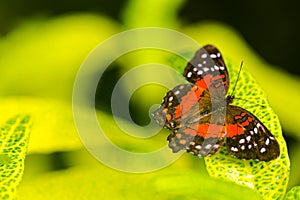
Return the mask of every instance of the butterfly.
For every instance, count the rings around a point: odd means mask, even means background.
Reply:
[[[224,143],[228,152],[233,156],[240,159],[252,160],[269,161],[275,159],[279,156],[280,152],[279,144],[273,135],[259,119],[252,113],[238,106],[231,105],[235,97],[227,94],[229,86],[229,74],[221,53],[214,45],[206,45],[198,50],[185,68],[183,75],[190,84],[181,84],[167,92],[160,107],[151,114],[159,125],[171,130],[172,132],[168,137],[169,146],[173,152],[184,150],[198,156],[202,157],[216,153]]]

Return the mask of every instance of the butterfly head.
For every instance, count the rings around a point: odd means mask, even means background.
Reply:
[[[227,104],[231,104],[233,101],[235,97],[234,95],[228,95],[226,98]]]

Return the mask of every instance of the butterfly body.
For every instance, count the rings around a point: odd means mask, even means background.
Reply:
[[[268,161],[276,158],[280,155],[279,146],[275,138],[259,119],[248,111],[240,107],[231,105],[235,97],[230,95],[226,96],[229,86],[229,75],[221,54],[218,49],[211,45],[207,45],[197,51],[195,55],[185,68],[183,75],[192,84],[180,84],[166,94],[161,105],[152,115],[158,124],[173,131],[168,137],[169,145],[173,152],[184,150],[198,156],[202,157],[216,153],[225,141],[228,152],[235,157],[243,159],[257,159],[263,161]]]

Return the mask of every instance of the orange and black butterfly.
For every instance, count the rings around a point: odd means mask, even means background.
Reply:
[[[198,50],[185,69],[183,75],[191,84],[180,84],[166,94],[160,107],[152,113],[154,118],[158,124],[173,131],[168,137],[169,145],[173,152],[177,152],[181,150],[185,150],[201,157],[213,154],[221,147],[224,141],[226,142],[226,147],[229,153],[234,156],[241,159],[255,159],[263,161],[269,161],[277,158],[280,153],[279,145],[275,138],[271,133],[258,118],[248,111],[242,108],[231,104],[235,97],[227,94],[229,86],[229,77],[227,69],[221,54],[217,48],[211,45],[207,45]]]

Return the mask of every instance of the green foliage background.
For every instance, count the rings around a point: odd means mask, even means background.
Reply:
[[[79,13],[50,18],[39,17],[25,21],[4,37],[0,38],[0,103],[2,131],[7,127],[6,123],[12,120],[22,125],[22,116],[29,116],[30,121],[26,122],[24,133],[17,141],[25,144],[17,155],[19,160],[12,170],[18,171],[14,182],[3,187],[2,183],[10,180],[10,176],[0,180],[0,186],[7,192],[0,191],[6,199],[133,199],[244,199],[283,199],[285,192],[300,183],[300,174],[298,168],[300,161],[299,145],[300,135],[298,130],[300,122],[297,116],[300,110],[298,105],[300,97],[299,89],[300,83],[299,77],[289,75],[268,64],[252,50],[232,27],[216,22],[203,22],[183,27],[177,19],[177,13],[184,0],[149,0],[143,1],[131,0],[123,12],[123,25],[104,15]],[[277,127],[274,134],[280,139],[282,153],[280,159],[269,163],[254,163],[255,167],[265,168],[256,175],[251,162],[234,160],[224,152],[205,160],[189,155],[184,155],[172,165],[158,171],[142,174],[130,174],[116,171],[105,166],[93,158],[84,148],[78,136],[74,125],[72,113],[72,88],[77,71],[84,59],[93,48],[110,36],[126,29],[146,26],[157,26],[175,29],[190,36],[201,44],[214,43],[223,52],[230,69],[231,77],[235,76],[239,63],[243,59],[245,63],[241,80],[245,81],[250,80],[253,88],[260,92],[251,95],[266,98],[266,94],[282,125],[297,141],[289,151],[291,162],[291,174],[288,187],[289,171],[289,160],[284,140],[281,135],[281,129],[276,116],[269,105],[264,112],[271,113]],[[119,145],[132,150],[148,149],[152,150],[165,144],[168,131],[163,131],[151,142],[135,140],[127,137],[118,130],[110,114],[98,109],[98,115],[105,119],[107,129],[111,130],[111,138]],[[154,61],[170,62],[157,52],[146,51],[133,53],[119,59],[116,64],[121,74],[138,64]],[[160,101],[166,91],[161,89],[149,98],[145,99],[143,94],[152,93],[158,89],[146,87],[135,95],[133,102],[142,111],[135,115],[142,119],[148,111],[144,108]],[[2,168],[9,165],[14,160],[8,160],[4,153],[0,151],[0,174],[4,174]],[[250,182],[255,184],[254,190],[245,186],[244,171],[255,176]],[[287,194],[287,199],[299,199],[299,187],[295,187]],[[240,172],[229,177],[222,173],[227,170],[227,166]],[[283,178],[276,182],[272,176],[279,168]],[[269,172],[271,176],[267,182],[260,182],[260,177]],[[251,111],[263,118],[262,111],[249,107]],[[180,71],[184,65],[179,61],[174,66]],[[272,187],[269,193],[263,187],[270,183]],[[242,95],[247,88],[241,88],[236,91]],[[6,141],[5,134],[1,132],[1,142]],[[217,174],[216,167],[222,168],[221,173]],[[145,13],[144,18],[140,19],[140,13]],[[28,144],[28,150],[24,166],[24,160]],[[99,100],[107,98],[100,95]],[[278,83],[273,80],[285,80]],[[23,169],[25,171],[22,182]]]

